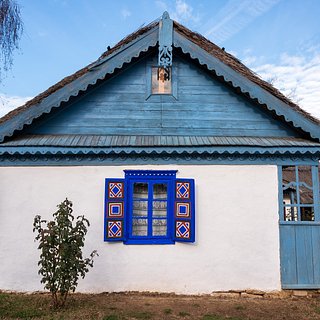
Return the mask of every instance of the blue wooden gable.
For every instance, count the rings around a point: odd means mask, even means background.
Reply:
[[[299,137],[298,133],[283,122],[275,120],[270,114],[252,102],[217,80],[194,64],[180,57],[175,56],[173,81],[176,83],[177,89],[176,97],[169,95],[150,95],[150,85],[151,75],[149,71],[152,65],[156,65],[156,56],[149,57],[132,66],[122,73],[102,84],[82,98],[58,112],[46,117],[36,125],[26,131],[30,134],[85,134],[108,135],[144,135],[221,136],[274,137]]]
[[[237,155],[259,155],[261,161],[268,157],[288,155],[300,157],[301,161],[318,161],[320,154],[320,122],[308,114],[270,85],[255,75],[238,60],[200,35],[192,32],[164,15],[162,20],[154,22],[130,35],[102,55],[98,60],[59,82],[26,104],[0,119],[0,160],[5,164],[16,163],[16,155],[25,161],[25,156],[47,163],[47,155],[57,158],[72,155],[69,160],[73,161],[75,155],[83,155],[84,161],[109,161],[121,154],[133,155],[134,161],[145,154],[155,162],[155,154],[162,154],[166,162],[176,154],[180,157],[200,156],[213,163],[214,155],[226,157]],[[172,94],[151,94],[151,67],[165,68],[172,78]]]

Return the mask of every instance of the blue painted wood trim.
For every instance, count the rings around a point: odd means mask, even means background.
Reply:
[[[127,217],[126,210],[127,205],[126,200],[127,188],[125,179],[117,178],[106,178],[105,181],[105,186],[104,209],[104,241],[110,242],[114,242],[125,241],[127,232],[126,227],[126,221]],[[123,190],[121,198],[109,198],[109,193],[108,183],[120,183],[123,185]],[[122,217],[115,217],[111,218],[107,216],[108,208],[109,204],[116,203],[120,203],[118,202],[122,203],[122,211],[123,209]],[[108,225],[107,227],[108,222],[120,222],[122,230],[120,237],[109,237],[108,234]]]
[[[297,186],[297,190],[300,185],[299,182],[299,178],[298,167],[300,166],[296,166],[295,169],[296,180]],[[300,205],[297,206],[298,210],[298,221],[301,221],[301,209]],[[296,192],[297,196],[297,203],[300,204],[300,191],[298,191]]]
[[[288,224],[297,225],[314,225],[320,221],[319,189],[319,176],[318,162],[311,165],[312,183],[313,203],[307,204],[302,204],[300,200],[300,192],[297,192],[297,203],[293,203],[284,205],[283,202],[283,192],[284,190],[282,180],[282,175],[283,167],[278,165],[278,185],[279,207],[279,223],[282,225],[290,225]],[[314,207],[314,221],[312,222],[305,221],[301,221],[301,207]],[[285,208],[297,208],[297,217],[298,221],[284,221],[284,212]],[[300,186],[299,165],[295,164],[295,180],[290,182],[295,182],[296,186]]]
[[[320,189],[319,182],[319,171],[318,166],[313,166],[312,169],[312,175],[313,191],[314,203],[315,221],[320,221],[320,192],[319,187]]]
[[[189,192],[189,196],[187,199],[183,198],[183,199],[177,197],[177,191],[175,187],[175,202],[174,207],[175,205],[174,212],[176,209],[176,203],[187,204],[190,206],[190,216],[188,217],[183,217],[185,218],[174,216],[174,222],[175,224],[173,229],[174,233],[173,235],[173,239],[178,242],[191,242],[191,243],[195,242],[196,219],[195,218],[196,214],[195,197],[195,184],[194,179],[190,179],[182,178],[180,179],[176,179],[175,183],[189,183],[190,187]],[[186,222],[189,223],[190,229],[190,234],[188,238],[180,238],[177,236],[176,223],[178,222],[182,222],[182,223]]]
[[[116,54],[113,58],[108,60],[108,63],[103,63],[93,69],[89,72],[63,87],[42,100],[40,103],[32,106],[8,120],[0,126],[0,142],[2,142],[5,137],[12,136],[16,130],[22,130],[25,125],[30,125],[34,119],[38,118],[44,113],[50,113],[51,110],[60,106],[62,102],[66,102],[69,101],[70,97],[78,95],[80,91],[86,91],[89,85],[95,85],[98,80],[103,78],[108,74],[112,74],[117,69],[121,69],[125,63],[130,63],[134,57],[138,57],[142,52],[146,52],[151,47],[155,47],[158,42],[158,28],[153,28],[141,38]]]
[[[172,67],[171,92],[170,94],[152,94],[152,67],[154,67],[155,66],[154,61],[147,61],[146,64],[146,100],[153,101],[150,99],[155,98],[160,98],[161,103],[163,103],[162,98],[164,96],[170,97],[171,96],[177,100],[178,100],[178,67],[175,63]]]
[[[293,225],[297,226],[301,225],[301,226],[305,225],[310,226],[320,226],[320,222],[314,221],[316,222],[312,221],[280,221],[279,224],[282,225]]]
[[[319,289],[320,287],[320,283],[316,284],[297,284],[293,285],[289,284],[284,284],[282,285],[282,289]]]
[[[212,165],[217,164],[222,165],[317,165],[320,157],[304,156],[293,156],[287,155],[283,156],[249,155],[230,155],[226,154],[218,155],[202,154],[204,155],[190,154],[176,154],[168,155],[164,154],[156,155],[152,154],[130,155],[125,154],[115,155],[64,155],[60,154],[52,155],[43,155],[39,154],[27,156],[15,155],[0,156],[0,167],[13,167],[36,166],[112,166],[135,165],[159,164],[201,165]]]
[[[160,21],[159,22],[159,44],[158,65],[160,66],[167,67],[172,65],[172,49],[173,27],[173,22],[170,18],[168,12],[164,12]]]
[[[284,221],[284,214],[283,197],[282,179],[282,166],[278,166],[277,168],[278,174],[278,194],[279,212],[279,219],[280,223]]]
[[[173,39],[174,47],[181,48],[184,53],[189,54],[192,59],[197,59],[201,65],[205,66],[210,70],[215,72],[218,76],[222,76],[226,82],[231,82],[233,87],[235,88],[239,87],[243,93],[248,93],[252,99],[257,99],[260,104],[265,104],[270,111],[275,111],[278,116],[283,116],[288,123],[292,122],[293,126],[297,128],[301,128],[304,132],[310,133],[311,137],[320,140],[320,126],[297,112],[285,103],[258,85],[254,83],[219,60],[174,30]]]
[[[127,218],[126,222],[127,236],[125,244],[174,244],[174,240],[172,236],[173,204],[174,183],[177,170],[124,170],[125,174],[125,179],[127,187],[127,196],[125,200],[127,204]],[[146,218],[148,222],[148,236],[133,236],[132,234],[133,206],[132,208],[133,200],[133,184],[136,182],[144,182],[148,183],[148,198],[144,200],[148,202],[148,213]],[[166,218],[167,222],[167,234],[164,236],[152,236],[152,222],[154,218],[152,215],[153,209],[152,210],[153,200],[153,185],[157,183],[167,183],[167,214]]]
[[[141,177],[135,176],[130,177],[126,177],[128,188],[128,195],[127,200],[128,204],[127,227],[128,233],[126,241],[123,243],[128,244],[173,244],[175,243],[171,236],[172,233],[171,228],[173,216],[172,193],[173,189],[172,180],[176,177],[175,176],[155,177],[149,177],[145,176]],[[131,236],[132,230],[132,199],[131,195],[133,194],[133,182],[148,182],[152,185],[155,183],[166,183],[168,187],[167,210],[167,214],[166,218],[167,222],[167,236],[152,236],[152,190],[153,189],[149,188],[148,201],[148,232],[149,236]]]
[[[181,147],[175,146],[177,147],[109,147],[111,148],[91,147],[0,147],[0,155],[11,155],[15,154],[24,155],[32,155],[36,154],[49,155],[61,154],[70,155],[75,155],[90,154],[94,155],[111,154],[155,154],[155,155],[164,153],[168,155],[173,154],[193,154],[195,153],[199,155],[204,154],[219,154],[242,155],[246,154],[253,155],[294,155],[298,156],[305,155],[305,156],[312,155],[320,157],[320,151],[319,147],[277,147],[231,146],[215,146],[189,147],[185,146]]]
[[[175,243],[175,241],[171,239],[167,238],[165,238],[160,241],[157,239],[149,239],[145,240],[135,239],[129,239],[125,241],[124,242],[125,245],[162,245],[166,245],[170,244],[174,245]]]

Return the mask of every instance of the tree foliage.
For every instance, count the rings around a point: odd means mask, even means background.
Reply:
[[[23,30],[23,23],[21,18],[20,9],[19,5],[17,4],[15,0],[0,0],[0,79],[3,74],[3,71],[7,71],[11,68],[12,64],[12,58],[13,51],[19,47],[19,41],[21,37]]]
[[[41,252],[38,264],[40,266],[39,273],[42,277],[41,282],[45,284],[44,288],[51,292],[53,305],[55,308],[64,306],[69,292],[74,292],[77,286],[80,277],[84,278],[90,267],[93,267],[93,259],[97,254],[96,250],[91,253],[89,258],[83,258],[82,251],[89,222],[83,215],[77,217],[76,222],[73,215],[72,202],[67,199],[57,206],[58,210],[53,215],[53,221],[42,220],[40,214],[34,217],[33,232],[37,232],[35,239],[40,242],[38,248]]]

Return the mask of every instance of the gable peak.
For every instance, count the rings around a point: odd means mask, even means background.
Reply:
[[[162,20],[166,19],[170,19],[169,13],[166,11],[165,10],[162,16]]]

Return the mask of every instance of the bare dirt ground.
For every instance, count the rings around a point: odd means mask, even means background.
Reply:
[[[18,294],[0,293],[0,319],[91,319],[114,320],[149,319],[170,319],[233,320],[259,319],[286,320],[297,319],[301,320],[320,319],[320,298],[295,297],[282,299],[278,298],[220,298],[209,296],[183,296],[166,294],[116,293],[109,294],[105,293],[93,295],[85,294],[72,294],[69,298],[66,308],[61,310],[53,310],[50,306],[50,296],[46,294]]]

